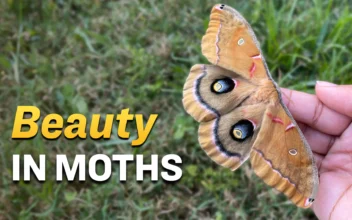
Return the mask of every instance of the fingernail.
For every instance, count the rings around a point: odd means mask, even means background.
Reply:
[[[316,81],[316,85],[327,87],[329,87],[338,86],[335,84],[330,82],[322,81]]]

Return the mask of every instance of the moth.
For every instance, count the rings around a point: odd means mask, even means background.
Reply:
[[[200,145],[210,158],[218,164],[234,171],[249,158],[254,171],[265,183],[283,193],[296,205],[303,208],[308,208],[313,202],[318,190],[318,172],[314,161],[312,152],[302,132],[283,102],[279,87],[271,76],[256,37],[251,27],[241,14],[227,5],[219,4],[212,8],[209,25],[201,43],[202,53],[212,65],[198,64],[192,67],[183,88],[183,105],[188,114],[200,123],[198,133]]]

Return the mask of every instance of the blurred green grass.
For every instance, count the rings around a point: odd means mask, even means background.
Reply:
[[[182,105],[182,87],[191,66],[197,63],[207,63],[200,50],[200,42],[208,24],[210,9],[217,1],[174,1],[170,0],[160,1],[93,1],[73,0],[65,2],[61,0],[53,1],[8,0],[0,2],[0,155],[1,178],[0,187],[0,216],[7,218],[63,218],[71,216],[78,218],[204,218],[225,219],[229,218],[248,219],[258,218],[303,219],[315,218],[310,210],[298,209],[275,191],[268,187],[253,174],[248,163],[236,172],[231,172],[214,164],[197,145],[197,124],[184,111]],[[315,0],[307,1],[252,1],[239,0],[222,2],[239,10],[252,25],[258,37],[272,74],[281,86],[314,93],[315,80],[326,80],[342,84],[352,84],[351,44],[352,32],[350,25],[352,19],[350,1]],[[56,141],[47,141],[39,135],[34,139],[26,141],[10,140],[16,105],[34,105],[39,107],[44,115],[55,112],[66,117],[70,114],[79,112],[89,116],[94,113],[117,113],[124,108],[130,108],[130,112],[144,114],[159,113],[159,118],[146,144],[141,148],[133,149],[125,142],[115,139],[108,141],[77,140],[71,141],[61,138]],[[55,154],[67,154],[72,161],[75,155],[84,153],[89,156],[94,154],[143,153],[148,159],[150,154],[162,155],[176,153],[183,158],[183,177],[179,182],[171,184],[160,181],[154,184],[148,179],[141,183],[136,183],[134,163],[128,166],[128,182],[118,183],[118,165],[114,165],[114,175],[108,182],[101,184],[91,182],[55,183]],[[14,154],[47,154],[47,182],[12,183],[12,156]]]

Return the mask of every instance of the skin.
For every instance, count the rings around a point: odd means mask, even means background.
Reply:
[[[312,207],[317,217],[322,220],[329,219],[352,219],[352,96],[352,85],[337,85],[326,82],[318,81],[315,88],[316,95],[309,94],[292,90],[282,89],[284,101],[303,132],[312,149],[320,175],[320,181],[319,190]]]

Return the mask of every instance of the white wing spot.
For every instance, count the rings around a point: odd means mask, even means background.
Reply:
[[[289,152],[289,154],[293,156],[297,155],[297,153],[298,153],[296,149],[290,149]]]
[[[238,41],[238,45],[240,46],[244,44],[245,42],[243,38],[240,38]]]

